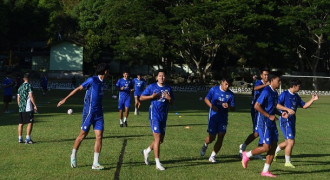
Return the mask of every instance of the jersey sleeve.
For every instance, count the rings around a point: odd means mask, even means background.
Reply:
[[[306,104],[305,103],[298,94],[297,97],[298,102],[297,102],[300,107],[302,107]]]
[[[31,84],[28,84],[28,88],[27,89],[29,93],[32,93],[32,88]]]
[[[278,104],[284,105],[285,101],[285,91],[281,93],[278,99]]]
[[[255,82],[254,87],[258,86],[263,85],[262,81],[260,80],[259,80]]]
[[[206,94],[206,98],[210,101],[212,100],[212,97],[214,92],[214,88],[212,87],[209,91],[207,95]]]
[[[151,85],[149,86],[143,91],[141,95],[144,96],[148,96],[152,94],[152,86]]]
[[[84,82],[80,85],[83,86],[84,89],[86,89],[92,84],[93,80],[93,78],[91,77],[89,78]]]
[[[235,107],[235,98],[234,93],[231,93],[231,97],[229,101],[230,107]]]
[[[121,79],[119,79],[116,84],[117,87],[121,86],[120,85]]]
[[[263,90],[258,99],[257,98],[257,102],[260,104],[263,104],[267,96],[267,91]]]

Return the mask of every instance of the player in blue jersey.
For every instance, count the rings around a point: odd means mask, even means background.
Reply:
[[[119,89],[118,107],[119,111],[120,125],[120,127],[123,127],[125,125],[127,128],[127,119],[129,114],[130,100],[130,92],[134,90],[133,87],[132,81],[133,80],[129,79],[129,73],[125,71],[124,73],[123,71],[123,78],[119,79],[116,84],[116,85]],[[123,120],[123,110],[125,111],[124,118]]]
[[[276,157],[281,150],[285,149],[285,166],[288,167],[295,168],[295,167],[291,162],[291,155],[295,140],[296,128],[295,130],[296,122],[296,118],[295,114],[290,116],[288,117],[290,118],[280,118],[280,120],[279,125],[284,136],[285,141],[279,144],[275,152],[274,162],[276,159]],[[299,79],[292,79],[290,82],[290,86],[288,90],[282,92],[278,100],[278,104],[280,104],[286,107],[291,109],[296,112],[298,107],[299,106],[305,109],[311,106],[314,101],[318,100],[318,96],[316,94],[312,95],[312,98],[306,103],[303,101],[297,93],[300,90],[301,82]]]
[[[208,145],[214,141],[218,134],[218,137],[210,157],[209,156],[209,161],[216,164],[216,154],[220,151],[226,131],[227,126],[228,122],[228,109],[234,110],[235,104],[235,100],[233,92],[229,88],[231,81],[229,78],[222,78],[220,85],[212,87],[203,101],[207,104],[206,105],[210,107],[208,121],[208,127],[207,132],[210,134],[206,137],[204,145],[201,147],[200,156],[204,156],[207,149]]]
[[[142,151],[144,157],[145,165],[149,165],[148,155],[153,149],[156,163],[156,169],[161,170],[165,170],[165,169],[160,162],[159,158],[160,146],[164,139],[165,135],[165,131],[168,112],[169,104],[174,104],[174,95],[171,87],[165,84],[165,73],[163,70],[159,70],[156,78],[157,82],[149,85],[143,92],[140,97],[140,101],[150,100],[151,104],[149,110],[149,120],[154,139],[150,146]]]
[[[243,168],[247,168],[248,162],[252,156],[267,152],[266,160],[263,171],[262,171],[260,176],[277,177],[269,172],[269,168],[273,160],[278,139],[278,133],[275,121],[276,119],[275,114],[283,115],[284,119],[288,117],[288,113],[289,108],[285,108],[283,105],[277,104],[278,98],[278,94],[276,90],[280,85],[280,79],[279,75],[273,74],[269,74],[268,79],[270,81],[270,85],[265,87],[261,93],[255,104],[255,109],[259,112],[258,117],[257,129],[260,136],[259,144],[263,144],[263,146],[259,146],[251,151],[247,152],[245,150],[242,154],[242,162]],[[277,109],[283,110],[283,113],[278,112]]]
[[[82,118],[82,123],[80,133],[77,137],[74,144],[71,156],[71,167],[74,168],[76,167],[76,153],[80,145],[83,140],[88,134],[91,124],[94,128],[95,137],[94,156],[93,166],[92,164],[92,169],[96,169],[100,170],[105,168],[99,164],[98,160],[102,145],[102,140],[104,128],[104,120],[102,103],[104,87],[104,80],[107,75],[109,70],[109,66],[103,62],[97,66],[96,72],[97,76],[90,77],[78,87],[69,93],[69,95],[59,102],[57,106],[58,107],[65,103],[67,99],[73,95],[77,92],[81,90],[86,89],[86,94],[85,94],[83,111]]]
[[[259,135],[256,128],[257,121],[257,117],[258,113],[254,108],[255,103],[264,88],[265,87],[269,85],[270,83],[268,80],[268,76],[269,72],[268,69],[262,69],[260,72],[260,76],[261,80],[257,80],[254,84],[253,91],[253,99],[251,105],[251,117],[252,121],[253,129],[252,133],[247,137],[243,144],[240,145],[239,153],[241,157],[242,156],[242,152],[245,151],[246,147],[253,141],[257,138],[259,137]],[[259,155],[257,155],[253,157],[255,158],[260,159],[264,159]]]
[[[141,74],[137,74],[137,78],[135,78],[133,79],[134,89],[135,106],[135,113],[133,114],[138,115],[139,115],[139,109],[141,104],[139,99],[142,93],[145,88],[147,83],[146,83],[145,79],[141,78]]]

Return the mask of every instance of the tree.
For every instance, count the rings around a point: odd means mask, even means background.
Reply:
[[[281,10],[283,17],[279,18],[279,25],[288,26],[288,27],[294,36],[294,38],[291,43],[295,49],[298,58],[302,65],[307,66],[311,70],[313,75],[316,76],[318,71],[320,67],[320,63],[325,64],[329,57],[329,39],[330,29],[329,25],[330,23],[329,16],[330,2],[326,0],[302,0],[300,1],[289,1],[282,6]],[[316,91],[318,88],[317,79],[313,77],[313,86]]]

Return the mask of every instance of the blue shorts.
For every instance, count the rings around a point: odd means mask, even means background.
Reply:
[[[218,114],[214,114],[213,116],[209,117],[208,122],[208,127],[207,132],[212,135],[215,135],[219,133],[219,132],[224,133],[226,133],[226,130],[228,122],[226,117],[222,117]]]
[[[136,96],[140,97],[142,93],[143,92],[138,92],[134,91],[134,96]]]
[[[152,132],[155,133],[159,133],[163,135],[165,135],[166,127],[167,116],[163,116],[163,118],[162,118],[156,114],[154,113],[156,112],[152,112],[152,105],[149,109],[149,121],[151,129]]]
[[[98,130],[103,131],[104,129],[104,119],[103,112],[93,112],[91,113],[84,113],[83,116],[81,128],[84,132],[89,132],[90,126],[93,125],[94,129],[94,130]]]
[[[285,140],[290,139],[295,139],[295,120],[296,122],[295,116],[289,116],[289,118],[288,119],[280,118],[280,122],[279,125],[283,134]]]
[[[130,96],[123,96],[125,97],[119,96],[118,105],[118,109],[121,110],[125,110],[125,107],[128,108],[130,107]]]
[[[256,132],[257,132],[257,128],[258,116],[259,112],[258,111],[253,108],[255,107],[251,107],[251,117],[253,126],[253,130],[251,131]]]
[[[272,144],[274,142],[278,142],[278,131],[276,127],[270,127],[272,128],[267,127],[266,123],[265,121],[269,119],[264,120],[264,125],[261,125],[261,119],[264,119],[265,117],[261,115],[259,120],[258,123],[258,128],[257,128],[259,136],[259,144]]]

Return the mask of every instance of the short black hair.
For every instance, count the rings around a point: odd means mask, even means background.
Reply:
[[[166,74],[166,73],[164,69],[159,69],[156,74],[157,77],[159,73],[162,72],[163,72],[165,76]]]
[[[299,79],[295,78],[291,79],[289,83],[289,87],[292,88],[294,86],[301,85],[302,83]]]
[[[30,75],[29,73],[25,73],[23,76],[23,78],[29,79]]]
[[[267,68],[261,68],[260,70],[260,74],[261,74],[265,71],[269,72],[269,69]]]
[[[268,76],[268,77],[267,81],[272,82],[270,81],[278,77],[281,78],[281,73],[279,72],[270,72]]]
[[[220,81],[222,82],[226,81],[230,86],[232,84],[233,80],[232,78],[228,76],[223,76],[225,77],[222,77]]]
[[[100,63],[100,65],[99,63],[96,69],[96,74],[99,75],[104,75],[105,73],[105,71],[109,71],[110,66],[108,64],[104,63]]]

